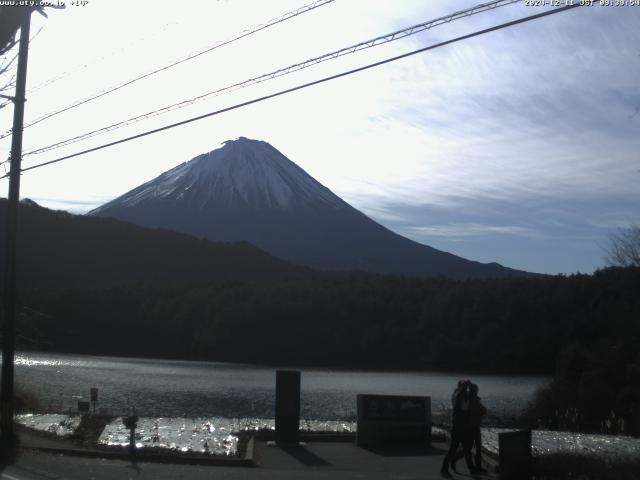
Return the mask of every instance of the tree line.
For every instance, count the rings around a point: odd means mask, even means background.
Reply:
[[[554,373],[558,355],[570,344],[597,346],[626,345],[640,350],[640,300],[636,291],[640,281],[640,268],[609,268],[589,275],[454,281],[443,278],[420,279],[360,273],[314,273],[294,278],[218,281],[196,288],[134,285],[100,289],[50,289],[23,291],[21,298],[20,330],[35,348],[85,353],[264,363],[402,369],[428,369],[518,373]]]

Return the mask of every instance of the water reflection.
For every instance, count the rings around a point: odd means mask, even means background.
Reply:
[[[88,400],[90,387],[99,387],[99,407],[115,415],[123,415],[134,405],[141,416],[199,418],[217,417],[238,418],[272,418],[274,414],[275,380],[275,367],[214,363],[31,353],[21,353],[16,368],[16,381],[19,388],[40,398],[41,408],[49,412],[76,411],[78,400]],[[377,372],[344,370],[302,369],[301,416],[309,419],[354,420],[357,393],[431,395],[433,411],[449,408],[451,393],[459,378],[470,377],[480,385],[483,402],[494,416],[517,414],[532,397],[535,389],[547,381],[545,377],[515,377],[424,372]]]
[[[58,358],[21,355],[16,355],[14,360],[15,366],[25,366],[29,367],[40,366],[54,367],[67,366],[78,366],[79,362],[75,361],[65,360]],[[0,358],[0,364],[2,363]]]

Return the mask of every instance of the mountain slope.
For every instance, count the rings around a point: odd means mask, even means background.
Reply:
[[[199,156],[170,170],[91,212],[95,216],[112,217],[150,227],[163,227],[213,240],[230,241],[245,240],[274,255],[302,265],[331,270],[354,270],[423,276],[444,275],[454,278],[481,278],[523,273],[494,264],[484,264],[467,260],[413,241],[392,232],[349,205],[310,176],[268,143],[241,137],[234,141],[227,141],[221,148]]]
[[[96,288],[129,285],[138,283],[155,284],[207,283],[217,279],[276,279],[299,275],[302,269],[269,255],[246,243],[215,243],[168,230],[149,229],[112,219],[94,218],[50,210],[24,201],[19,207],[18,222],[18,285],[22,288],[45,287],[72,288]],[[7,201],[0,198],[0,225],[4,225]],[[0,235],[0,251],[4,252],[5,235]],[[3,256],[0,260],[0,269],[4,261]]]

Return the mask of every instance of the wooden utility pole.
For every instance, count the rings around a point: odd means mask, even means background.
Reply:
[[[22,148],[22,140],[27,66],[31,8],[23,8],[20,30],[20,35],[18,65],[14,103],[14,111],[10,167],[9,190],[6,217],[6,232],[4,286],[4,320],[2,328],[2,369],[0,411],[1,440],[4,447],[11,447],[14,443],[14,364],[15,342],[16,294],[16,247],[17,215],[19,195]]]

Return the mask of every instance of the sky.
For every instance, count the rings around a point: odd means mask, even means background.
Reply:
[[[531,271],[555,274],[588,273],[605,266],[604,253],[610,234],[640,220],[640,7],[630,6],[582,7],[439,48],[346,77],[160,133],[23,173],[20,194],[48,207],[84,213],[183,162],[241,136],[267,141],[346,201],[386,227],[419,242],[471,259]],[[27,83],[26,122],[131,79],[312,2],[303,0],[135,1],[89,0],[67,3],[65,10],[47,10],[48,18],[33,14]],[[337,0],[25,129],[24,153],[49,144],[369,39],[478,5],[478,0]],[[296,73],[219,96],[66,147],[24,157],[23,168],[287,88],[549,9],[529,6],[523,1],[442,25],[390,43],[319,64]],[[11,127],[12,107],[0,109],[0,134]],[[0,141],[0,158],[9,156],[10,137]],[[0,180],[0,196],[7,196],[8,180]]]

